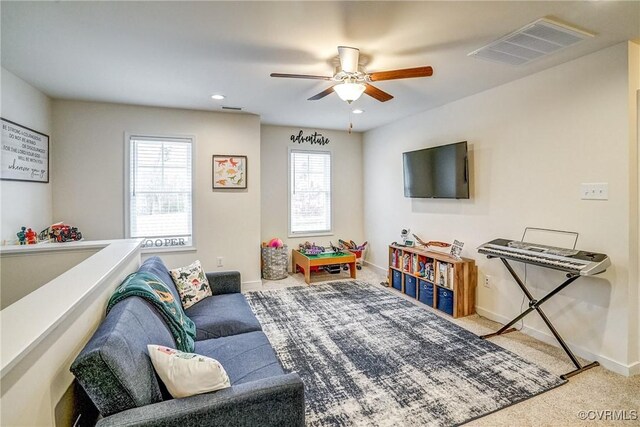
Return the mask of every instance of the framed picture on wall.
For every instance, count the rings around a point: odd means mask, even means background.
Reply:
[[[23,181],[43,183],[49,183],[49,136],[6,119],[1,118],[2,131],[1,136],[1,156],[0,179],[4,180]]]
[[[213,189],[247,189],[247,181],[248,163],[247,156],[239,155],[213,155],[212,162]]]

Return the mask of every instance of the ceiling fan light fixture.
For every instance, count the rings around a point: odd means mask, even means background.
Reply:
[[[225,96],[221,94],[215,94],[210,97],[214,100],[224,100],[225,98]]]
[[[356,100],[364,93],[365,89],[365,85],[360,83],[346,82],[334,86],[334,90],[343,101],[350,103]]]

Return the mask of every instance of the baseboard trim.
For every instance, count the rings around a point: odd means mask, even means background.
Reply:
[[[388,271],[388,269],[386,267],[384,268],[372,263],[369,261],[364,261],[364,264],[368,266],[372,267],[378,270],[383,273],[387,273]]]
[[[262,280],[255,280],[253,281],[246,281],[242,282],[242,285],[247,285],[262,284]]]
[[[614,372],[628,377],[640,373],[640,362],[636,362],[630,365],[626,365],[610,358],[596,354],[572,343],[568,342],[566,343],[574,353],[580,357],[590,361],[597,361],[605,368]],[[524,325],[521,331],[526,334],[541,341],[559,348],[560,347],[554,336],[550,334]],[[494,321],[505,324],[511,320],[511,319],[489,310],[476,306],[476,312],[480,315]]]

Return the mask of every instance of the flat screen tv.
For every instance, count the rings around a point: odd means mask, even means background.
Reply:
[[[436,198],[469,199],[469,192],[467,158],[467,141],[434,147],[403,153],[404,196],[414,198]]]

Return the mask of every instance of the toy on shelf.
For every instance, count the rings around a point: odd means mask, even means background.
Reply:
[[[410,227],[409,229],[402,229],[401,231],[402,245],[405,246],[411,247],[415,246],[413,241],[408,239],[410,231]]]
[[[18,241],[20,245],[25,245],[26,243],[26,227],[22,226],[20,231],[17,233]]]
[[[449,243],[437,241],[432,241],[426,242],[422,240],[416,235],[412,234],[418,243],[426,248],[426,249],[442,253],[449,253],[449,249],[452,245]]]
[[[27,244],[36,244],[37,242],[37,235],[35,231],[34,231],[30,228],[29,227],[25,233]]]

